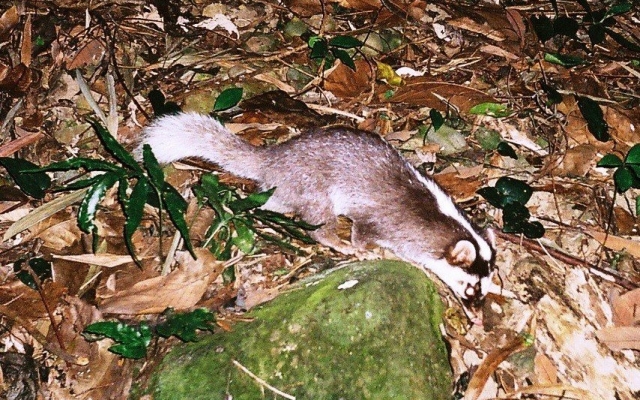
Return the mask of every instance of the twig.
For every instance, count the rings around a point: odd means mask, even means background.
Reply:
[[[259,384],[264,387],[281,396],[287,399],[293,400],[297,399],[293,396],[283,392],[276,388],[270,385],[262,379],[257,376],[250,371],[245,367],[235,360],[232,360],[232,363],[238,368],[245,373]]]
[[[543,249],[539,244],[531,240],[519,236],[496,231],[496,235],[500,238],[522,246],[526,249],[550,256],[572,266],[584,266],[590,268],[591,271],[600,276],[604,275],[612,278],[615,283],[627,290],[632,290],[639,287],[639,283],[631,280],[611,268],[605,268],[595,265],[552,248]]]

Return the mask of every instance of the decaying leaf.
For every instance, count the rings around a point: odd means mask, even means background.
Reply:
[[[619,327],[630,326],[640,326],[640,289],[634,289],[615,298],[612,303],[613,313],[613,321],[615,325]]]

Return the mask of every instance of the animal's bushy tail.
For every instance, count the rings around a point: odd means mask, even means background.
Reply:
[[[197,157],[217,164],[227,171],[235,175],[259,181],[263,180],[263,150],[242,140],[221,125],[218,121],[211,117],[194,113],[184,113],[180,114],[161,117],[144,129],[140,145],[136,150],[136,156],[141,159],[142,145],[148,143],[160,163],[167,163],[189,157]]]

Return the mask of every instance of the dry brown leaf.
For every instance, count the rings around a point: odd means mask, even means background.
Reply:
[[[625,349],[629,349],[640,350],[640,327],[608,327],[596,331],[596,337],[614,351],[619,351]]]
[[[187,253],[180,253],[179,267],[167,275],[155,277],[139,282],[128,288],[118,291],[102,301],[99,308],[103,313],[126,314],[138,314],[159,313],[170,307],[180,311],[192,307],[199,301],[209,285],[225,268],[225,263],[216,260],[207,249],[196,249],[197,260],[193,260]]]
[[[343,64],[339,64],[327,77],[325,81],[325,89],[331,92],[338,97],[345,98],[356,97],[371,88],[371,84],[375,72],[371,64],[364,60],[355,60],[356,71]]]
[[[82,232],[81,232],[75,219],[67,219],[57,223],[56,223],[45,229],[35,236],[39,238],[43,241],[43,246],[56,251],[61,251],[72,246],[72,245],[80,240]],[[48,220],[39,224],[35,229],[36,231],[40,229],[40,225],[46,224],[50,221]]]
[[[441,173],[433,176],[437,183],[444,187],[447,191],[450,194],[458,201],[463,201],[468,200],[476,196],[476,191],[481,187],[482,183],[478,175],[470,177],[462,177],[460,173],[456,172],[450,173]]]
[[[430,77],[417,77],[415,78],[407,78],[405,86],[400,87],[390,99],[386,99],[381,95],[380,99],[386,102],[425,106],[444,112],[452,105],[464,113],[468,112],[470,108],[480,103],[497,101],[492,97],[479,90],[465,86],[446,82],[434,82]]]
[[[584,176],[589,172],[590,172],[597,162],[596,158],[599,158],[597,148],[590,144],[582,144],[573,147],[567,150],[561,162],[553,169],[550,171],[557,176]]]
[[[0,41],[4,41],[9,35],[12,31],[15,26],[19,23],[19,18],[16,5],[15,5],[10,8],[4,12],[0,18]]]
[[[606,233],[590,229],[585,232],[604,246],[612,250],[617,251],[625,251],[634,257],[640,257],[640,242],[612,235],[606,235]]]
[[[27,133],[27,134],[0,146],[0,157],[6,157],[25,147],[38,141],[43,135],[40,133]]]
[[[464,399],[467,400],[474,400],[478,399],[482,392],[484,387],[490,376],[494,373],[498,366],[512,354],[521,350],[525,347],[523,337],[518,335],[508,342],[505,346],[498,348],[487,355],[470,380]]]
[[[612,303],[613,315],[613,321],[615,325],[619,327],[626,326],[636,326],[640,325],[640,287],[623,294],[615,298]]]
[[[67,69],[71,70],[79,68],[87,65],[92,63],[96,61],[102,57],[106,50],[103,44],[99,40],[93,39],[88,43],[81,48],[71,59],[67,61]]]
[[[540,385],[552,385],[558,383],[557,369],[553,362],[547,357],[541,353],[537,353],[534,359],[534,371],[536,378],[537,383]]]
[[[470,18],[466,17],[462,17],[460,18],[447,21],[447,25],[448,24],[456,28],[470,31],[479,34],[488,38],[492,40],[499,41],[503,41],[506,39],[504,35],[493,27],[488,24],[479,24]]]
[[[515,9],[511,8],[505,9],[506,17],[512,28],[520,40],[520,47],[524,47],[525,43],[525,38],[527,25],[525,19],[519,11]]]
[[[21,44],[21,63],[27,66],[31,66],[32,41],[32,34],[31,30],[32,26],[31,19],[31,15],[29,12],[26,19],[23,30],[23,34]]]
[[[99,266],[109,268],[114,268],[128,263],[132,263],[133,261],[132,257],[128,255],[120,255],[102,253],[98,254],[91,254],[69,255],[53,255],[54,258],[64,260],[85,264]]]

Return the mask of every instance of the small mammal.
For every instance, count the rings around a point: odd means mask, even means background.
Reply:
[[[476,228],[453,201],[432,179],[423,176],[392,147],[378,135],[346,127],[333,127],[314,130],[273,146],[255,147],[235,136],[213,118],[193,113],[184,113],[159,118],[144,130],[141,144],[149,144],[159,162],[167,163],[189,157],[196,157],[215,163],[232,174],[256,181],[263,190],[277,188],[263,208],[282,213],[294,213],[307,222],[323,226],[309,234],[318,242],[345,254],[357,254],[365,251],[366,244],[374,244],[389,249],[399,257],[429,270],[439,277],[461,300],[467,313],[474,323],[480,323],[479,307],[491,284],[495,254],[493,233]],[[338,215],[352,220],[351,245],[344,243],[336,234]]]

